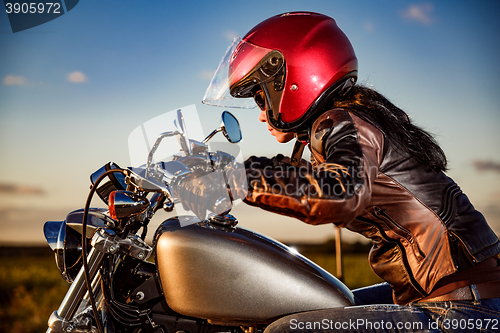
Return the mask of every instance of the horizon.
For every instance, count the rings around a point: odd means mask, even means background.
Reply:
[[[332,17],[352,42],[359,61],[359,83],[373,87],[410,115],[413,121],[435,135],[436,139],[448,156],[450,168],[447,174],[455,180],[478,210],[483,213],[496,233],[500,235],[500,99],[499,90],[500,58],[499,22],[500,2],[440,1],[333,2],[320,0],[308,1],[293,0],[280,4],[259,0],[251,4],[222,1],[192,5],[188,3],[144,3],[136,1],[107,2],[89,0],[81,1],[69,12],[54,20],[28,30],[12,33],[7,14],[0,14],[0,43],[4,52],[0,53],[0,151],[3,163],[0,168],[0,245],[7,242],[44,243],[43,228],[44,221],[63,220],[68,212],[84,207],[90,183],[89,175],[110,160],[125,168],[130,164],[126,139],[137,126],[168,111],[188,105],[196,104],[205,135],[218,126],[222,108],[202,105],[201,101],[214,71],[234,36],[241,36],[267,17],[290,11],[305,10],[323,13]],[[232,210],[240,225],[284,242],[296,240],[322,242],[334,236],[333,225],[314,226],[241,204]],[[239,146],[245,157],[252,155],[271,157],[279,153],[290,155],[293,144],[278,144],[258,120],[258,110],[229,110],[238,118],[242,127],[243,141]],[[150,235],[163,218],[172,216],[162,212],[150,223]],[[343,233],[345,241],[363,238],[344,229]]]

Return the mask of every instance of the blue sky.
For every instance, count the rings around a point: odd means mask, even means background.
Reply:
[[[496,1],[322,1],[250,2],[214,1],[201,4],[197,1],[84,0],[68,13],[43,25],[13,34],[6,14],[0,14],[0,179],[0,243],[21,240],[43,242],[42,227],[45,220],[63,219],[68,211],[83,207],[87,193],[89,174],[111,159],[124,167],[129,163],[127,140],[129,133],[140,124],[165,112],[187,105],[196,104],[206,134],[218,126],[221,109],[202,105],[201,101],[210,78],[234,35],[243,35],[256,24],[273,15],[296,10],[317,11],[333,17],[351,40],[359,60],[359,82],[372,86],[410,114],[417,123],[435,134],[450,159],[450,173],[500,234],[500,144],[499,124],[500,30],[500,3]],[[234,211],[241,225],[283,240],[321,240],[333,234],[332,226],[312,227],[291,219],[282,218],[239,205]],[[257,120],[258,110],[230,110],[241,120],[244,141],[239,145],[245,155],[268,155],[291,152],[291,145],[278,145]]]

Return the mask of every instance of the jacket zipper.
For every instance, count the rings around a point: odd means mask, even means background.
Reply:
[[[460,237],[457,236],[453,231],[449,230],[448,231],[454,239],[449,239],[453,241],[455,240],[461,243],[462,247],[470,257],[474,263],[476,263],[478,262],[476,258],[469,250]],[[453,257],[452,255],[452,259],[455,260]]]
[[[396,240],[389,237],[387,235],[380,225],[366,218],[358,217],[357,219],[363,222],[373,225],[379,231],[382,238],[388,242],[395,242],[399,248],[401,252],[403,259],[403,264],[406,270],[412,285],[421,295],[425,296],[429,295],[425,291],[416,280],[413,274],[409,265],[406,253],[404,247],[399,240]]]
[[[374,207],[375,215],[380,218],[384,219],[384,220],[403,232],[404,234],[404,238],[408,240],[411,244],[415,246],[417,251],[417,255],[421,257],[421,260],[425,258],[425,256],[418,245],[413,238],[411,232],[406,228],[402,226],[396,222],[389,216],[386,214],[384,210],[378,207]]]

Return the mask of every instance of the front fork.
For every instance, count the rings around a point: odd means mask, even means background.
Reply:
[[[83,310],[89,304],[89,297],[85,280],[85,274],[82,268],[68,290],[58,310],[53,312],[49,319],[48,324],[49,327],[45,333],[58,333],[83,332],[87,331],[92,333],[92,324],[88,322],[87,318],[77,318],[81,320],[75,320],[74,317],[78,310]],[[98,271],[105,254],[93,248],[89,251],[88,262],[90,277],[92,284],[92,292],[99,290],[100,278]],[[95,298],[100,300],[100,297]]]
[[[58,310],[52,313],[48,322],[49,329],[45,333],[80,333],[93,332],[96,330],[92,326],[89,304],[90,297],[87,291],[84,269],[82,267],[69,289]],[[152,254],[152,248],[147,244],[137,235],[130,235],[123,239],[119,237],[111,230],[102,229],[95,233],[92,239],[92,248],[88,255],[88,263],[90,278],[92,282],[91,290],[96,296],[97,302],[102,301],[102,295],[100,287],[100,275],[98,271],[101,265],[102,260],[106,254],[121,255],[126,255],[141,260],[145,260]],[[93,314],[97,318],[99,314]]]

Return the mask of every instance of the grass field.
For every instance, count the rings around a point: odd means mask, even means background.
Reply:
[[[351,289],[355,289],[382,282],[384,281],[374,274],[367,262],[367,254],[348,254],[344,254],[343,262],[344,270],[344,283]],[[335,276],[336,276],[336,262],[334,254],[305,254],[308,258]]]
[[[55,263],[53,254],[48,247],[25,252],[27,251],[1,251],[0,256],[0,332],[33,333],[45,332],[47,328],[47,321],[51,313],[57,309],[69,286],[61,277]],[[374,275],[367,263],[366,254],[345,254],[344,259],[344,268],[345,284],[352,289],[380,282],[380,278]],[[309,254],[305,255],[330,272],[335,276],[335,259],[333,254]]]
[[[1,256],[0,261],[0,332],[37,333],[46,331],[48,318],[53,311],[57,309],[69,286],[62,278],[56,266],[52,252],[48,248],[37,255]]]

